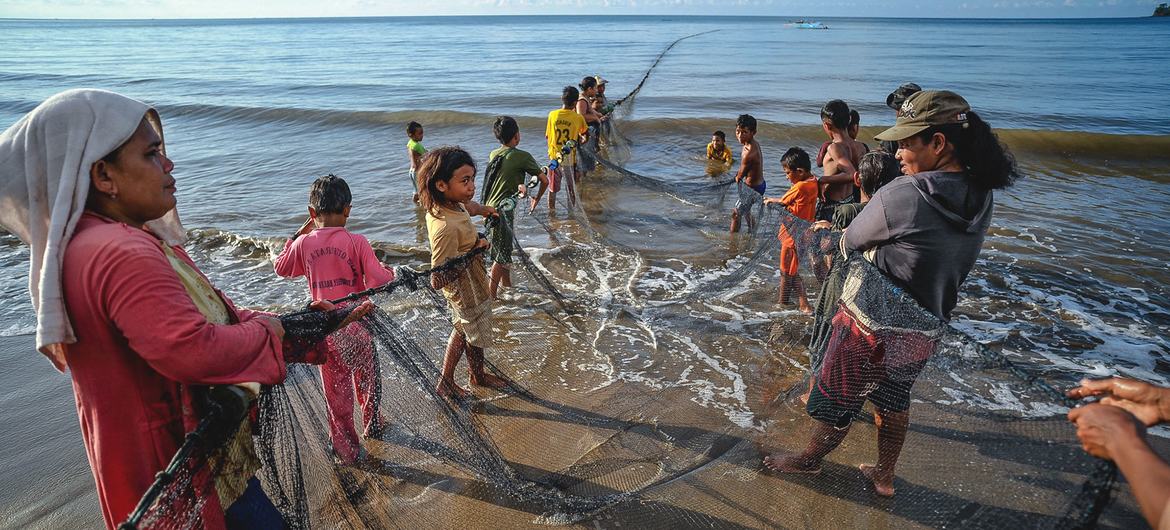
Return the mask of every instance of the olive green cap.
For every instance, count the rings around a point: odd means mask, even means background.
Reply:
[[[910,95],[901,106],[894,126],[875,136],[877,141],[899,141],[915,135],[933,126],[951,124],[965,124],[970,107],[966,100],[954,92],[946,91],[922,91]]]

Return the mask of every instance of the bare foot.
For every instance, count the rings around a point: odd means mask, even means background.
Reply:
[[[790,453],[781,451],[765,457],[764,462],[765,466],[774,471],[781,473],[816,474],[821,473],[821,466],[818,464],[811,464],[802,459],[797,455]]]
[[[486,372],[478,376],[473,374],[469,375],[469,384],[477,386],[481,386],[496,389],[502,389],[508,387],[508,381]]]
[[[809,400],[811,396],[811,390],[808,392],[804,393],[800,396],[800,400],[802,404],[807,405]]]
[[[461,387],[452,381],[440,381],[436,388],[436,394],[441,397],[452,397],[458,399],[464,399],[471,395],[469,391]]]
[[[892,497],[895,492],[893,485],[893,477],[883,478],[878,479],[876,466],[868,464],[860,464],[859,468],[862,474],[872,482],[877,495],[885,497]]]
[[[808,305],[806,301],[801,301],[803,302],[799,305],[799,309],[802,313],[807,314],[811,314],[813,313],[813,309]]]

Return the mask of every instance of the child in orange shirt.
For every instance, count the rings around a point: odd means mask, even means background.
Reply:
[[[765,204],[777,203],[782,205],[793,215],[811,223],[814,219],[819,193],[818,183],[811,171],[811,161],[807,152],[797,147],[791,147],[783,156],[781,160],[782,168],[792,185],[782,198],[767,198]],[[783,224],[776,237],[781,241],[780,265],[782,277],[779,289],[779,304],[784,305],[790,304],[790,291],[796,290],[798,298],[799,310],[805,313],[811,313],[806,293],[798,273],[799,259],[795,242]]]

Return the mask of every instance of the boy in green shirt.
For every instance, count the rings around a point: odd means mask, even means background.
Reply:
[[[414,190],[413,201],[417,204],[419,199],[418,192],[418,185],[416,175],[416,170],[420,163],[422,156],[427,152],[421,142],[424,136],[424,131],[422,125],[412,120],[407,126],[406,131],[409,139],[407,145],[410,162],[409,176]]]
[[[528,174],[540,178],[540,187],[536,196],[530,200],[529,212],[533,211],[548,187],[548,177],[529,152],[516,148],[521,138],[517,122],[510,116],[499,116],[495,121],[493,131],[501,146],[490,153],[481,200],[482,204],[495,208],[499,213],[499,218],[487,229],[490,242],[489,255],[493,263],[490,273],[490,295],[496,300],[499,284],[511,288],[510,266],[512,259],[515,197],[526,197],[525,179]]]

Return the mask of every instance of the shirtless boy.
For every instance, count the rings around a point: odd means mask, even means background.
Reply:
[[[850,137],[850,109],[843,100],[831,100],[821,110],[822,124],[824,131],[832,138],[824,159],[824,176],[820,179],[822,200],[817,209],[816,220],[831,220],[836,207],[840,205],[858,202],[859,198],[853,182],[853,176],[861,158],[868,150],[866,145]]]
[[[743,146],[741,153],[741,166],[735,177],[736,182],[744,188],[736,205],[731,214],[732,220],[730,230],[732,234],[739,230],[742,219],[750,229],[754,227],[754,220],[751,214],[752,207],[761,201],[766,190],[766,184],[763,173],[763,157],[761,149],[755,138],[757,123],[756,119],[750,115],[744,114],[737,117],[735,133],[736,138]]]

